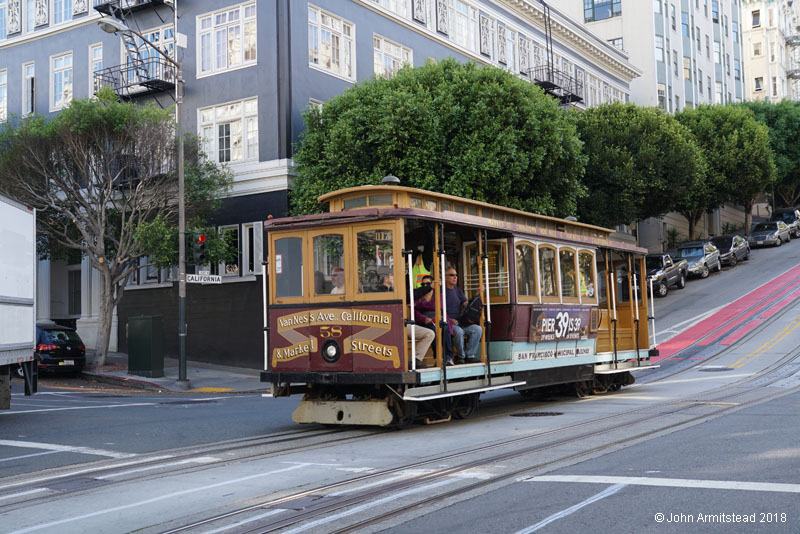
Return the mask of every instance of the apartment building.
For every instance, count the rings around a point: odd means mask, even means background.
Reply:
[[[261,281],[264,219],[288,214],[287,194],[296,176],[291,155],[304,126],[302,114],[310,106],[318,106],[355,84],[375,76],[391,76],[404,65],[422,65],[426,60],[447,57],[501,67],[525,80],[541,85],[566,105],[581,107],[612,101],[630,101],[632,80],[641,74],[626,52],[598,37],[580,23],[536,0],[316,0],[312,1],[268,0],[248,1],[119,0],[0,0],[0,122],[31,113],[55,114],[73,99],[89,97],[102,85],[111,85],[121,98],[172,106],[176,80],[174,72],[144,40],[103,33],[96,22],[102,17],[115,17],[183,65],[184,93],[183,129],[201,135],[207,155],[233,169],[233,188],[213,223],[233,235],[241,253],[236,264],[209,266],[212,272],[222,275],[222,285],[187,287],[188,335],[188,359],[260,367],[263,356]],[[85,258],[75,257],[67,261],[41,261],[39,272],[39,317],[75,324],[89,347],[93,346],[97,331],[99,278]],[[116,313],[111,350],[127,350],[126,322],[133,315],[162,315],[167,353],[177,354],[177,269],[141,268],[133,278]]]

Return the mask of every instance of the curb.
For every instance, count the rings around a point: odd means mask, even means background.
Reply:
[[[184,392],[189,390],[190,386],[187,380],[187,386],[182,389],[177,386],[173,387],[137,379],[131,378],[120,377],[112,375],[99,374],[83,371],[83,375],[99,382],[135,389],[154,391]]]

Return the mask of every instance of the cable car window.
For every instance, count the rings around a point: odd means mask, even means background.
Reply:
[[[561,280],[561,289],[562,297],[577,298],[577,282],[575,260],[575,255],[574,251],[567,249],[561,249],[559,252],[559,260]]]
[[[478,215],[478,211],[476,207],[468,206],[467,209],[467,214],[476,216]]]
[[[518,244],[515,249],[517,293],[518,297],[536,297],[535,263],[535,250],[533,246],[525,244]]]
[[[457,213],[464,213],[464,206],[459,204],[455,204],[454,207],[454,211]]]
[[[556,253],[554,249],[547,247],[539,247],[540,290],[543,297],[558,297],[557,288]]]
[[[437,204],[435,200],[427,200],[426,198],[425,203],[425,209],[433,211],[437,211]]]
[[[370,230],[357,233],[358,259],[358,293],[389,292],[394,292],[393,267],[393,232],[389,230]]]
[[[294,297],[299,297],[303,296],[303,282],[302,278],[303,270],[302,238],[296,237],[276,239],[274,243],[275,252],[274,261],[275,283],[275,294],[277,298]]]
[[[369,206],[375,206],[392,205],[393,199],[392,194],[378,194],[374,195],[369,195]]]
[[[336,295],[345,293],[345,285],[344,244],[343,236],[339,234],[327,234],[314,237],[313,242],[314,268],[314,283],[316,295],[332,294]]]
[[[598,254],[596,262],[597,274],[597,293],[599,305],[607,303],[607,282],[606,253],[602,249]]]
[[[451,204],[448,202],[440,202],[440,209],[442,212],[447,211],[451,211],[452,209]]]
[[[594,264],[594,258],[591,252],[585,251],[580,251],[579,256],[580,292],[581,298],[595,298]]]
[[[366,196],[360,196],[344,200],[344,209],[352,209],[362,207],[366,207]]]
[[[413,197],[411,197],[410,200],[410,207],[413,208],[422,208],[422,199]]]

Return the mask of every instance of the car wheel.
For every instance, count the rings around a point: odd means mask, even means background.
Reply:
[[[705,263],[702,268],[702,270],[700,274],[700,277],[704,279],[708,277],[710,272],[708,267]]]
[[[721,272],[722,268],[722,265],[720,260],[718,258],[716,268],[714,269],[716,273],[717,272]]]
[[[18,378],[23,379],[24,377],[24,373],[22,364],[18,364],[14,372],[14,376]]]
[[[657,297],[664,297],[667,295],[668,291],[668,287],[666,281],[660,281],[655,291]]]
[[[679,282],[678,280],[677,287],[678,289],[682,289],[686,287],[686,277],[685,273],[680,273],[679,278]]]
[[[775,246],[778,247],[780,247],[783,243],[783,239],[779,237],[777,241]]]
[[[750,259],[750,249],[748,248],[745,255],[743,259],[746,261]]]
[[[737,263],[737,259],[735,254],[734,254],[731,259],[730,264],[731,267],[735,267]]]

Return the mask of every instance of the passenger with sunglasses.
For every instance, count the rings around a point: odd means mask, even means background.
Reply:
[[[459,318],[467,305],[468,301],[462,290],[457,285],[458,275],[453,267],[447,269],[445,276],[445,293],[448,321],[453,333],[454,341],[459,354],[465,358],[465,363],[479,363],[480,359],[476,357],[482,334],[482,328],[479,324],[459,325]],[[454,355],[450,349],[448,356],[448,361],[453,360]],[[468,339],[465,348],[465,334]]]

